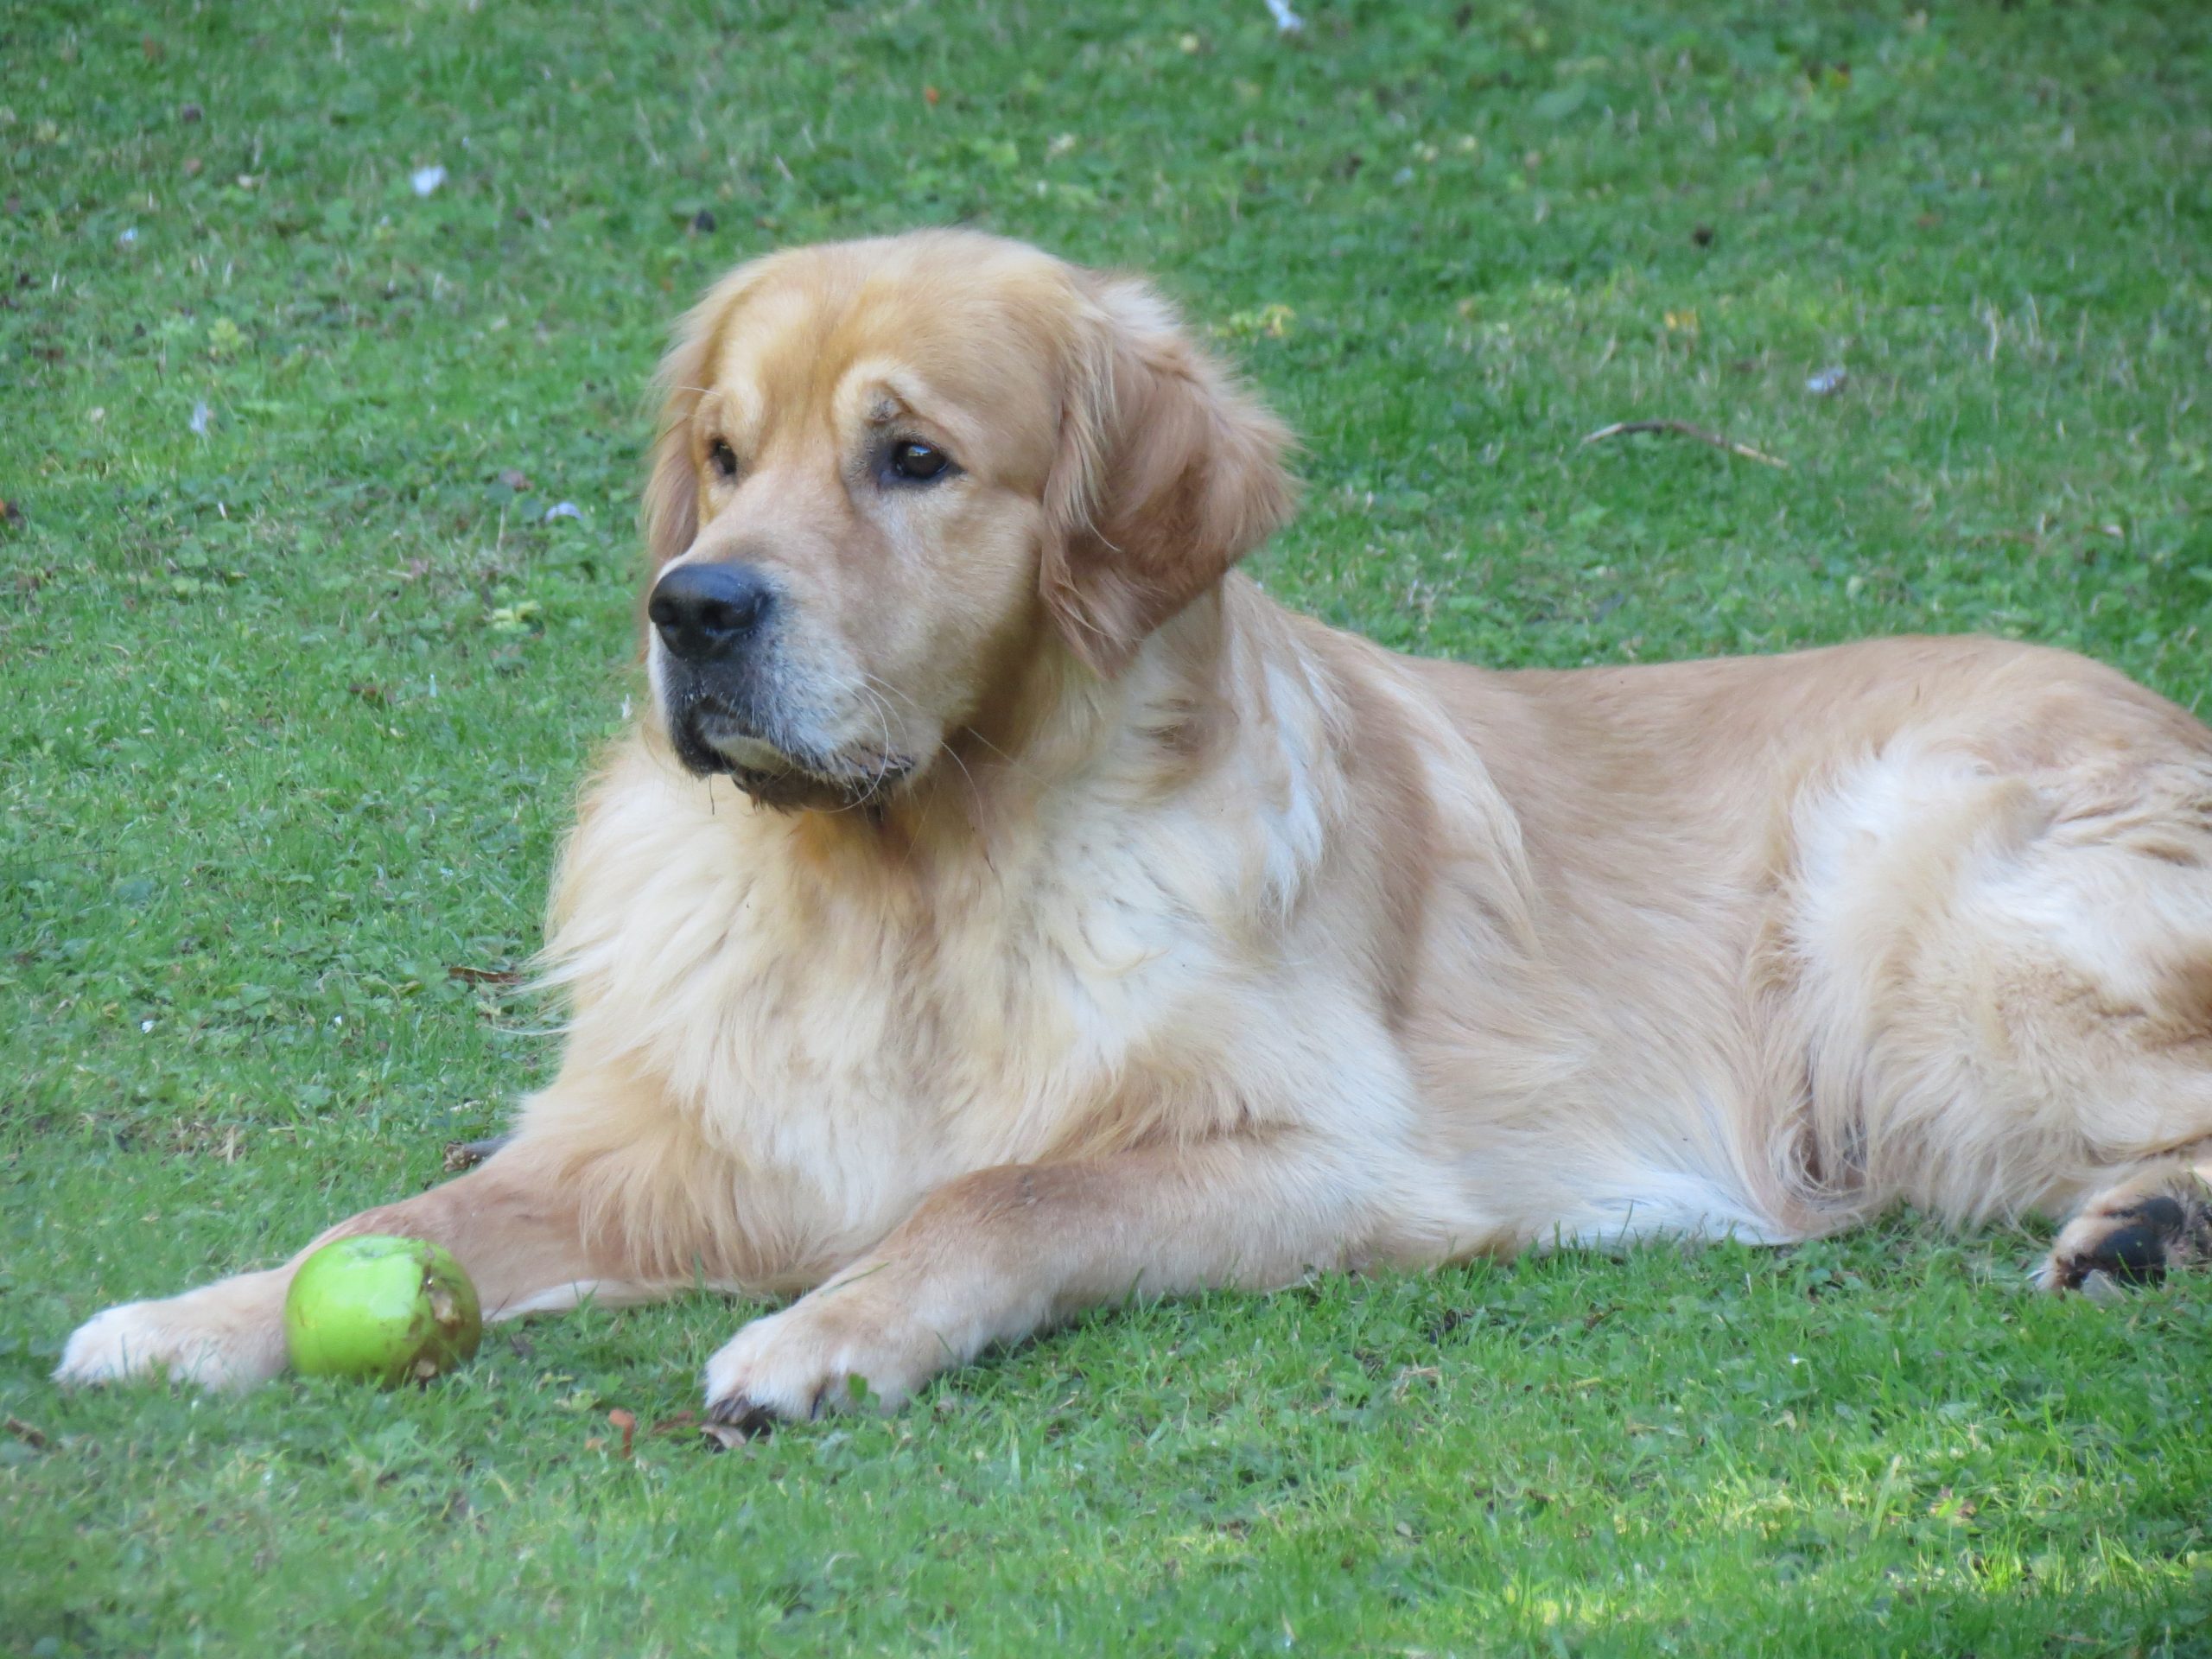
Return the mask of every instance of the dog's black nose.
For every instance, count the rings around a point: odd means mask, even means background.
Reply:
[[[752,567],[735,564],[699,563],[677,566],[664,575],[653,588],[647,606],[648,617],[669,651],[681,660],[703,662],[726,657],[742,646],[772,607],[774,594],[766,579]]]

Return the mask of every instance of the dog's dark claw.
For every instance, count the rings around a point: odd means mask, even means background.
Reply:
[[[708,1410],[709,1421],[702,1426],[702,1433],[726,1449],[744,1441],[764,1437],[772,1432],[778,1421],[774,1413],[741,1393],[713,1402]]]

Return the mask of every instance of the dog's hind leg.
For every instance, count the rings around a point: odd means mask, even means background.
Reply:
[[[1869,1208],[1905,1201],[1961,1223],[2026,1213],[2072,1219],[2042,1278],[2051,1287],[2145,1277],[2204,1255],[2209,1237],[2198,1174],[2212,1171],[2212,740],[2171,709],[2154,723],[2131,704],[2097,705],[2095,750],[2005,766],[1962,746],[1888,753],[1845,777],[1809,816],[1800,944],[1814,1025],[1814,1122],[1822,1168],[1841,1171],[1866,1194]]]

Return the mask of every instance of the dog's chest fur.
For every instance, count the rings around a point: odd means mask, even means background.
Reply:
[[[594,1069],[626,1078],[709,1148],[792,1195],[778,1231],[827,1242],[877,1230],[944,1179],[971,1169],[1128,1145],[1154,1135],[1205,1135],[1248,1119],[1254,1080],[1376,1063],[1370,1035],[1305,976],[1274,972],[1294,906],[1281,892],[1321,855],[1312,805],[1295,787],[1275,792],[1280,809],[1228,828],[1197,804],[1135,812],[1048,798],[1041,818],[992,837],[990,853],[917,870],[893,848],[875,869],[810,857],[793,818],[750,810],[728,784],[686,778],[640,741],[624,745],[587,807],[565,862],[550,952],[573,1008],[563,1084]]]

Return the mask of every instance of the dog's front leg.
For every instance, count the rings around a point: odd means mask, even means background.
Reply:
[[[1295,1281],[1309,1266],[1339,1266],[1357,1256],[1375,1228],[1370,1182],[1354,1176],[1352,1161],[1289,1135],[1134,1151],[1090,1160],[993,1167],[947,1184],[877,1245],[790,1307],[748,1325],[708,1363],[705,1389],[711,1418],[746,1432],[860,1402],[882,1409],[899,1404],[939,1371],[968,1362],[991,1343],[1015,1341],[1084,1307],[1126,1298],[1221,1286],[1271,1288]]]
[[[281,1267],[234,1276],[175,1297],[113,1306],[86,1322],[71,1336],[54,1375],[63,1383],[105,1382],[158,1370],[207,1388],[244,1389],[276,1376],[288,1363],[282,1311],[293,1273],[308,1254],[333,1239],[378,1232],[429,1239],[449,1248],[472,1277],[487,1320],[572,1303],[579,1294],[594,1291],[611,1300],[635,1300],[652,1288],[624,1280],[620,1263],[583,1238],[573,1205],[528,1148],[518,1145],[493,1158],[473,1173],[407,1200],[361,1212],[324,1232]]]

